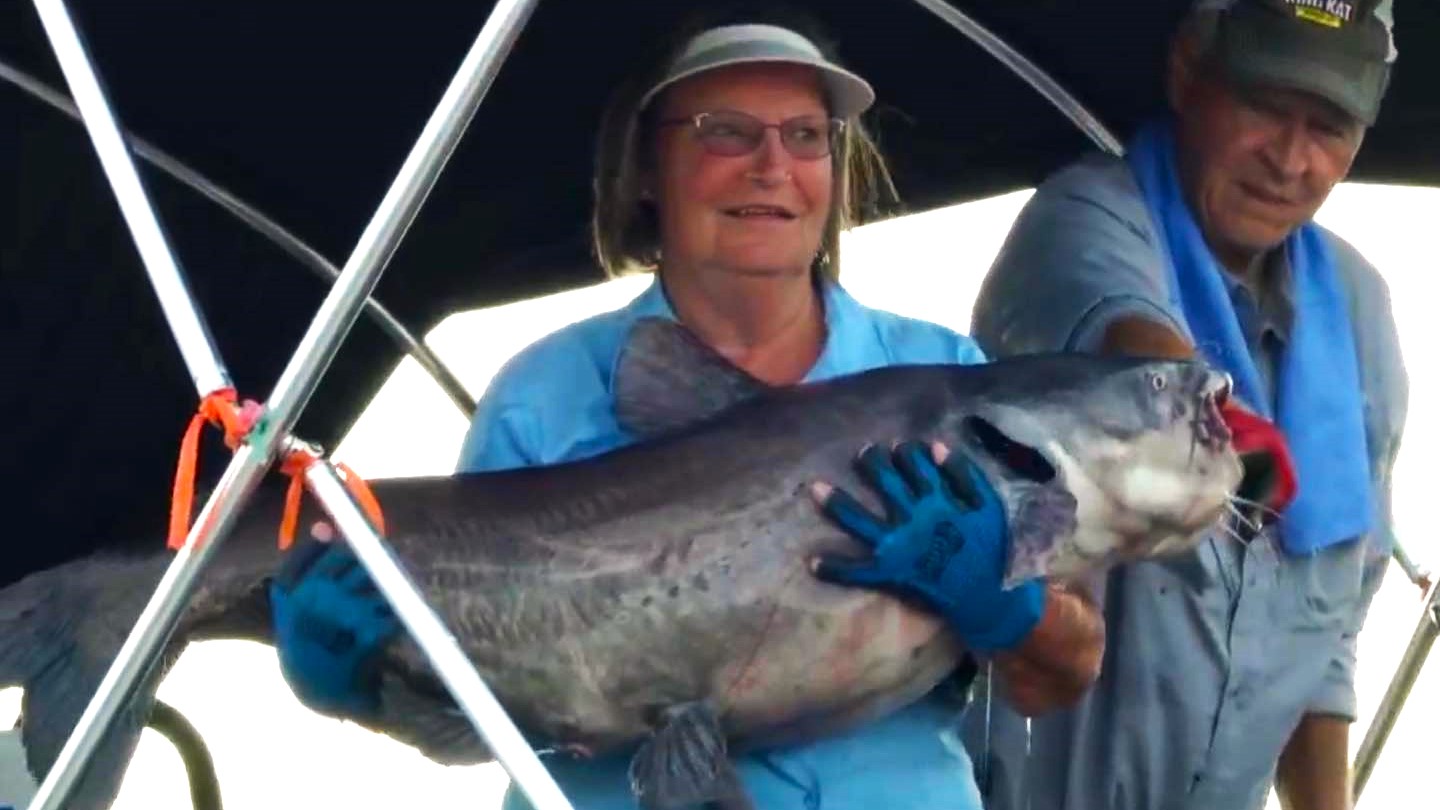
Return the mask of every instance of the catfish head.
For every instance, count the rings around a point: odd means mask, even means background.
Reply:
[[[1151,360],[1068,354],[1005,359],[988,365],[986,374],[957,379],[958,417],[949,427],[954,449],[962,449],[979,463],[1008,504],[1011,539],[1006,582],[1010,587],[1036,575],[1070,580],[1114,564],[1161,557],[1192,549],[1225,519],[1243,470],[1220,409],[1231,394],[1231,378],[1198,360]]]
[[[893,366],[854,376],[845,398],[871,410],[909,413],[915,437],[935,438],[976,460],[1006,503],[1011,541],[1005,583],[1012,586],[1031,577],[1077,578],[1108,565],[1161,556],[1194,547],[1221,520],[1241,479],[1242,468],[1219,408],[1230,395],[1230,379],[1200,361],[1162,361],[1068,353],[1014,357],[977,365]],[[613,372],[617,421],[638,437],[661,437],[704,422],[751,398],[776,396],[778,391],[747,375],[680,326],[665,319],[645,318],[633,325]],[[827,409],[826,394],[833,386],[799,385],[791,393],[809,389],[812,395],[795,398],[807,408]],[[880,440],[856,421],[854,443]]]

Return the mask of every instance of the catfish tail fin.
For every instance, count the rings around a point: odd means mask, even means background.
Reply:
[[[23,686],[21,737],[30,774],[39,782],[45,778],[108,671],[163,574],[167,556],[145,558],[92,557],[36,573],[0,591],[0,686]],[[118,715],[82,775],[67,810],[105,810],[112,804],[149,714],[157,685],[184,644],[173,644],[141,680],[133,698]]]

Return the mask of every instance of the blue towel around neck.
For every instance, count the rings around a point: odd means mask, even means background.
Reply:
[[[1171,304],[1184,316],[1201,357],[1232,375],[1240,401],[1279,426],[1292,452],[1299,491],[1278,524],[1281,542],[1288,554],[1307,555],[1336,543],[1360,537],[1371,528],[1374,512],[1358,365],[1348,310],[1330,248],[1319,228],[1309,221],[1290,234],[1284,243],[1292,279],[1294,323],[1276,375],[1276,409],[1262,392],[1259,375],[1233,308],[1222,273],[1226,272],[1206,244],[1182,193],[1178,175],[1172,122],[1166,117],[1141,126],[1125,156],[1140,188],[1165,249],[1170,273]]]

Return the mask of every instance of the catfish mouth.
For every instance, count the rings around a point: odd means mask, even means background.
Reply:
[[[1224,416],[1224,409],[1230,406],[1230,397],[1232,382],[1228,374],[1212,373],[1203,380],[1192,425],[1193,441],[1212,451],[1222,451],[1233,439],[1233,433]]]
[[[1040,484],[1047,484],[1054,480],[1057,474],[1055,467],[1036,449],[1010,437],[988,420],[971,414],[962,420],[962,427],[971,441],[1016,476]]]

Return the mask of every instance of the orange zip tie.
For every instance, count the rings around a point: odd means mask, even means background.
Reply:
[[[202,400],[183,438],[172,494],[172,505],[167,546],[173,550],[181,549],[188,533],[193,502],[200,429],[205,422],[223,428],[225,444],[233,451],[242,443],[262,408],[258,403],[246,399],[243,408],[237,406],[237,394],[233,388],[223,388],[206,395]]]
[[[264,408],[250,399],[237,408],[237,395],[233,387],[215,391],[203,398],[184,435],[173,490],[168,547],[174,551],[182,548],[188,532],[194,497],[194,486],[201,426],[206,422],[223,428],[225,444],[233,451],[243,442]],[[310,465],[318,460],[318,456],[308,450],[299,449],[288,452],[281,465],[281,472],[291,478],[280,528],[279,546],[283,551],[293,544],[303,489],[303,475]],[[348,490],[368,515],[377,533],[384,534],[384,519],[378,501],[366,482],[347,465],[337,462],[337,468]]]
[[[335,465],[341,476],[348,490],[368,516],[376,533],[382,536],[386,533],[385,520],[378,500],[365,479],[360,476],[344,462],[336,462]]]
[[[309,466],[319,460],[317,456],[307,450],[297,449],[288,454],[281,466],[281,472],[291,478],[287,492],[285,506],[279,533],[279,549],[286,550],[293,544],[298,523],[301,501],[304,489],[302,479]],[[366,482],[347,465],[342,462],[335,464],[347,489],[367,514],[375,531],[382,536],[385,532],[383,514],[376,498]]]

